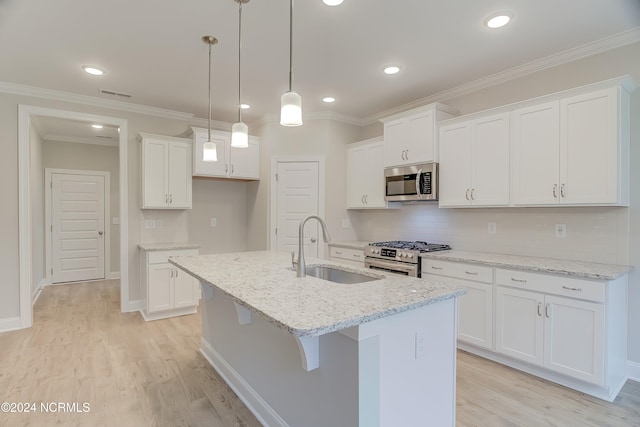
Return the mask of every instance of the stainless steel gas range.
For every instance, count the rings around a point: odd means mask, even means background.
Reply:
[[[443,244],[428,243],[421,241],[389,241],[385,242],[378,242],[369,244],[365,249],[365,267],[414,277],[421,277],[421,259],[420,254],[427,252],[447,250],[451,249],[449,245]]]

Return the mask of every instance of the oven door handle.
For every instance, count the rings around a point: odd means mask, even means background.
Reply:
[[[405,265],[402,263],[390,262],[375,258],[366,260],[365,267],[368,268],[372,266],[377,267],[385,268],[391,270],[395,270],[403,272],[412,273],[417,269],[415,264]]]
[[[419,169],[417,172],[415,181],[416,189],[416,193],[417,197],[421,199],[422,198],[422,194],[420,190],[420,183],[421,179],[422,169]]]

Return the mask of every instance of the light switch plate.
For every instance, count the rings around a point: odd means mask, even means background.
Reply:
[[[162,228],[163,226],[163,221],[161,220],[156,220],[156,228]]]
[[[146,220],[145,223],[145,228],[148,229],[155,229],[156,227],[156,221],[154,220]]]
[[[217,220],[216,218],[212,218],[211,217],[210,222],[211,227],[216,227],[217,225]]]
[[[120,218],[118,217],[113,217],[112,220],[112,224],[115,225],[119,225],[120,223]]]
[[[488,233],[491,234],[496,234],[497,230],[497,226],[496,222],[488,222]]]
[[[342,222],[342,227],[345,228],[349,228],[351,227],[351,223],[349,219],[343,219]]]

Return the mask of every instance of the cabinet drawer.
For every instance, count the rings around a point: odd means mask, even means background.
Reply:
[[[446,261],[442,261],[426,258],[422,258],[422,274],[431,274],[445,276],[467,280],[489,283],[493,283],[493,268],[491,267],[468,264]]]
[[[496,284],[504,286],[514,287],[539,292],[598,302],[604,302],[605,298],[605,282],[588,280],[526,272],[522,271],[501,269],[496,269]]]
[[[148,263],[150,264],[167,263],[169,257],[178,256],[195,256],[199,254],[198,249],[185,249],[183,250],[176,250],[156,251],[152,251],[148,252]]]
[[[332,247],[330,249],[330,255],[332,259],[334,258],[347,260],[352,261],[360,262],[364,262],[364,250],[352,249],[348,248]]]

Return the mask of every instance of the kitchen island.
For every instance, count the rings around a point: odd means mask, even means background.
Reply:
[[[306,266],[324,265],[372,276],[376,279],[365,283],[341,284],[309,276],[297,278],[289,254],[265,251],[171,258],[170,262],[199,279],[203,288],[201,352],[263,424],[271,426],[344,426],[455,425],[455,407],[456,298],[465,293],[465,289],[439,283],[341,265],[330,261],[309,259]]]

